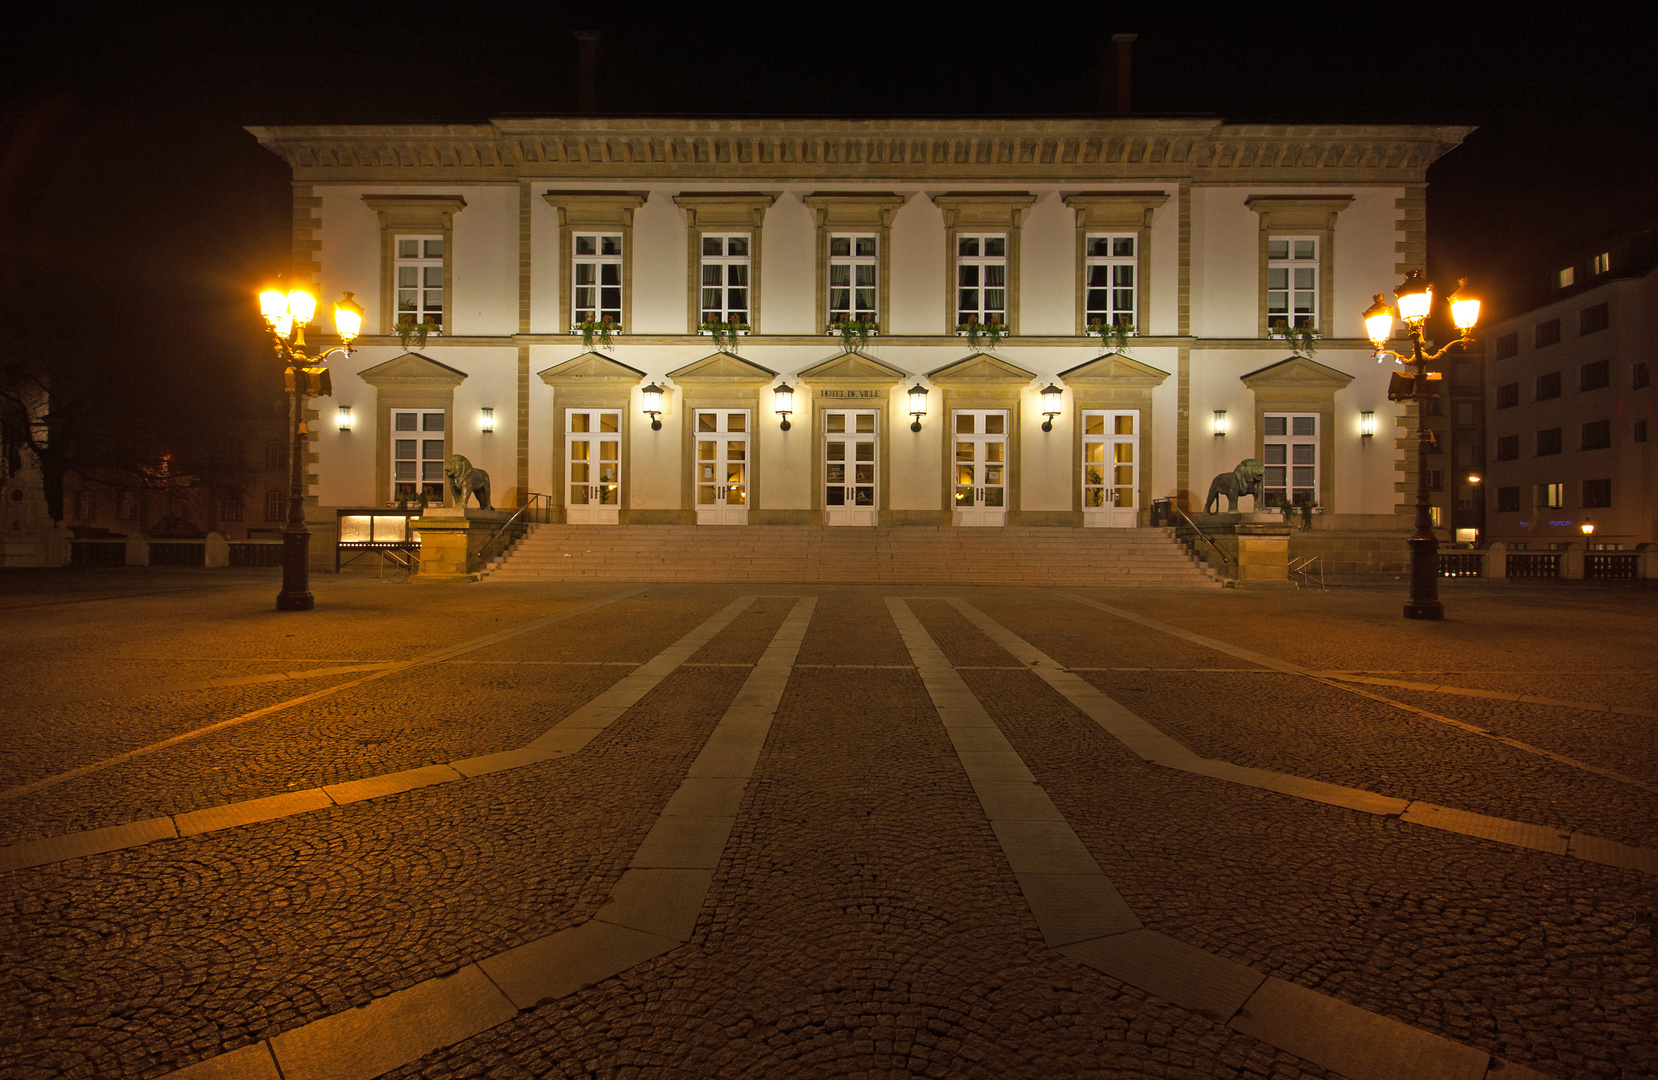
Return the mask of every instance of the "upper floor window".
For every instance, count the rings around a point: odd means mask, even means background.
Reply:
[[[1496,441],[1496,461],[1502,461],[1517,460],[1519,456],[1519,435],[1509,435],[1499,437]]]
[[[288,467],[289,461],[289,447],[284,439],[269,439],[266,444],[266,458],[265,465],[266,469],[284,469]]]
[[[1541,348],[1553,345],[1560,341],[1560,322],[1557,317],[1537,325],[1534,332],[1534,348]]]
[[[1634,363],[1632,370],[1632,389],[1637,390],[1645,388],[1650,385],[1650,375],[1647,363],[1643,361]]]
[[[1319,276],[1318,241],[1312,237],[1275,237],[1268,238],[1267,307],[1267,320],[1270,330],[1285,326],[1315,328],[1318,321],[1317,301]]]
[[[430,326],[439,331],[443,325],[445,304],[444,287],[444,237],[440,235],[430,236],[412,236],[400,235],[395,238],[396,322]]]
[[[225,521],[234,522],[239,522],[243,520],[244,512],[244,502],[243,493],[236,489],[226,489],[221,493],[220,504],[220,518]]]
[[[1265,466],[1264,491],[1267,507],[1317,501],[1319,443],[1317,414],[1265,414],[1264,419],[1263,462]]]
[[[1592,262],[1592,274],[1599,275],[1609,272],[1610,268],[1610,261],[1609,252],[1604,252],[1595,256]]]
[[[1581,449],[1585,451],[1607,448],[1611,446],[1611,430],[1610,421],[1605,419],[1582,424],[1581,429]]]
[[[1497,487],[1495,511],[1500,513],[1505,512],[1518,512],[1520,490],[1519,486]]]
[[[285,519],[289,497],[286,493],[279,491],[267,491],[265,498],[264,520],[269,521],[281,521]]]
[[[1582,309],[1579,313],[1580,335],[1586,335],[1604,330],[1609,327],[1609,304],[1604,302]]]
[[[1558,287],[1562,289],[1570,287],[1575,283],[1575,267],[1568,267],[1560,270],[1557,275]]]
[[[1559,455],[1562,451],[1562,428],[1556,428],[1541,430],[1536,433],[1536,456],[1542,456]]]
[[[1561,483],[1551,483],[1549,484],[1539,485],[1535,497],[1541,507],[1549,509],[1563,509],[1565,505],[1565,485]]]
[[[1008,321],[1008,237],[1004,234],[958,234],[956,263],[957,309],[957,325],[974,321],[988,323],[994,320],[1005,325]]]
[[[750,284],[751,276],[750,237],[749,233],[731,234],[703,233],[701,237],[701,276],[700,307],[702,324],[733,323],[746,327],[750,321]]]
[[[1559,398],[1562,392],[1561,385],[1561,375],[1558,371],[1537,376],[1535,384],[1535,400],[1539,401]]]
[[[1494,358],[1499,360],[1510,358],[1518,354],[1518,337],[1517,332],[1511,332],[1498,337],[1495,342],[1495,353]]]
[[[1632,429],[1632,441],[1639,443],[1646,443],[1648,440],[1648,425],[1647,420],[1643,419],[1634,422]]]
[[[1610,367],[1608,359],[1582,365],[1580,369],[1580,391],[1589,391],[1606,387],[1610,385]]]
[[[1508,383],[1500,385],[1496,388],[1495,401],[1495,407],[1500,410],[1515,407],[1519,404],[1519,394],[1518,383]]]
[[[1092,325],[1096,320],[1106,325],[1123,326],[1136,326],[1137,308],[1137,235],[1091,235],[1087,237],[1085,260],[1085,325]]]
[[[833,234],[829,237],[828,294],[828,320],[831,324],[846,321],[874,321],[877,317],[878,283],[878,235],[871,234]]]
[[[1582,480],[1582,500],[1581,504],[1583,508],[1606,508],[1612,505],[1612,484],[1610,478]]]
[[[589,233],[577,232],[572,234],[572,320],[574,324],[602,322],[607,316],[612,323],[620,325],[622,321],[623,293],[623,233]]]

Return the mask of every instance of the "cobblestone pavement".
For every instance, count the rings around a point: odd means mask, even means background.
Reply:
[[[959,598],[1200,756],[1407,799],[1658,848],[1658,719],[1572,706],[1505,702],[1375,684],[1343,684],[1262,664],[1180,635],[1198,635],[1304,669],[1636,709],[1658,708],[1650,591],[1448,588],[1446,624],[1405,623],[1395,589],[1306,593],[604,585],[413,586],[319,575],[317,612],[276,614],[273,576],[115,572],[0,581],[0,646],[23,657],[0,705],[0,847],[524,747],[746,594],[755,598],[578,752],[411,791],[0,873],[0,1077],[161,1077],[196,1062],[236,1062],[224,1075],[277,1076],[284,1038],[596,917],[800,595],[819,601],[688,939],[655,957],[413,1056],[384,1075],[403,1077],[1353,1077],[1050,948],[885,602],[900,595],[1146,930],[1492,1057],[1490,1079],[1658,1076],[1656,876],[1169,769],[1142,759],[945,601]],[[275,706],[274,711],[198,735],[199,729]]]

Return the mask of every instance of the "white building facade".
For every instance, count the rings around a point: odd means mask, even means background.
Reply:
[[[1360,312],[1425,260],[1425,172],[1468,128],[1235,126],[1204,119],[801,121],[796,120],[506,119],[479,125],[253,128],[293,169],[295,278],[318,288],[325,304],[350,289],[367,310],[356,355],[333,365],[334,399],[314,402],[312,515],[325,531],[338,507],[383,507],[424,487],[438,497],[441,459],[458,452],[491,475],[497,507],[549,495],[555,521],[593,524],[1137,527],[1160,498],[1199,512],[1212,477],[1251,457],[1266,462],[1268,503],[1312,501],[1327,515],[1395,515],[1407,486],[1403,407],[1386,401],[1388,370],[1373,361]],[[1296,355],[1278,329],[1315,328],[1313,355]],[[581,322],[613,330],[612,347],[582,345]],[[849,319],[874,333],[850,350],[837,327]],[[430,326],[424,344],[399,340],[400,319]],[[1116,344],[1088,332],[1115,324],[1133,332]],[[663,388],[658,428],[641,391]],[[714,341],[709,324],[737,327],[735,344]],[[786,431],[777,389],[793,389]]]

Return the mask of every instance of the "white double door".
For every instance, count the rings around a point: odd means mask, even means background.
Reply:
[[[954,475],[953,494],[953,521],[956,526],[1000,527],[1006,524],[1009,410],[955,410],[953,414]]]
[[[1137,525],[1140,452],[1140,414],[1138,410],[1085,410],[1082,417],[1083,435],[1082,501],[1085,527],[1131,527]]]
[[[617,524],[620,504],[620,411],[596,409],[566,409],[566,475],[565,498],[566,521],[571,524]]]
[[[696,475],[695,491],[697,520],[698,525],[746,525],[748,520],[750,451],[750,414],[748,410],[722,409],[695,411]]]
[[[879,492],[878,410],[826,410],[823,415],[823,521],[826,526],[875,526],[878,522]]]

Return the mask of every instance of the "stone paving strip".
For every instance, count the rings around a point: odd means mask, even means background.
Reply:
[[[1549,698],[1532,695],[1461,687],[1451,685],[1387,679],[1360,675],[1339,671],[1306,671],[1307,675],[1320,679],[1380,686],[1516,703],[1523,703],[1649,718],[1658,718],[1658,711],[1611,704]]]
[[[185,1080],[367,1080],[487,1030],[548,999],[566,996],[681,946],[690,938],[812,617],[817,598],[798,599],[632,858],[605,905],[586,922],[467,965],[450,976],[430,979],[362,1006],[286,1031],[269,1039],[186,1067],[168,1075]],[[755,598],[749,597],[727,609],[728,622]]]
[[[1325,1068],[1362,1080],[1543,1080],[1543,1075],[1478,1050],[1262,972],[1145,928],[960,675],[903,600],[888,597],[887,605],[1048,946],[1107,975]],[[953,598],[949,602],[983,629],[990,620]],[[1030,663],[1041,675],[1044,662],[1053,673],[1070,674],[1046,657]],[[1122,724],[1124,732],[1149,744],[1152,739]],[[1011,650],[1008,632],[1002,629],[998,643]],[[1149,731],[1149,726],[1118,707],[1127,717]]]
[[[324,808],[390,796],[423,787],[462,780],[576,753],[753,604],[755,596],[742,596],[547,731],[528,746],[460,760],[129,823],[21,842],[0,849],[0,873],[123,849],[158,841],[279,819]],[[467,644],[478,649],[526,630],[515,627],[515,631]],[[536,628],[598,605],[589,605],[532,623]],[[634,590],[605,603],[642,591]]]
[[[1173,769],[1309,800],[1510,845],[1658,875],[1658,849],[1631,845],[1579,832],[1565,833],[1553,827],[1524,823],[1233,763],[1201,757],[960,598],[944,598],[952,607],[1130,750],[1144,760]],[[1301,668],[1135,616],[1136,620],[1179,636],[1294,673],[1306,674]],[[1088,605],[1117,614],[1117,609],[1068,595]],[[1394,701],[1387,703],[1412,711],[1417,711]]]
[[[41,696],[9,700],[3,707],[11,709],[128,699],[165,694],[231,687],[264,684],[382,670],[405,663],[397,661],[376,661],[321,668],[315,668],[266,674],[144,686],[118,693],[93,693]]]

